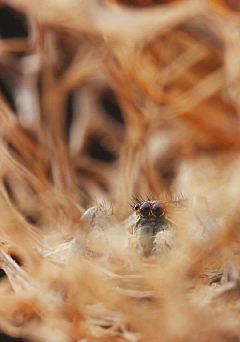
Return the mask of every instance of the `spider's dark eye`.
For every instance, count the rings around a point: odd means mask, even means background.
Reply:
[[[163,215],[164,213],[164,209],[163,205],[162,205],[159,203],[155,203],[152,207],[152,213],[155,217],[159,217]]]
[[[142,204],[140,208],[140,212],[141,216],[147,217],[149,215],[150,211],[150,205],[146,202]]]
[[[138,210],[140,206],[140,205],[141,204],[137,203],[134,208],[135,211],[139,211]]]

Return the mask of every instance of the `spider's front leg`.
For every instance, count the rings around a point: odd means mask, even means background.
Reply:
[[[72,241],[69,252],[69,257],[77,255],[80,256],[84,255],[86,243],[88,237],[89,231],[93,230],[94,224],[94,219],[96,215],[97,209],[97,207],[92,207],[88,209],[87,209],[81,218],[80,223],[80,225],[76,232],[75,238]]]
[[[155,237],[154,242],[156,246],[155,253],[158,254],[163,254],[169,251],[173,245],[174,233],[172,228],[166,228],[168,229],[164,229],[157,233]]]
[[[127,247],[127,236],[124,229],[118,222],[114,216],[111,212],[101,205],[90,208],[85,212],[80,221],[80,225],[76,232],[75,238],[72,241],[69,253],[69,257],[81,256],[87,253],[94,255],[112,255],[123,252]]]

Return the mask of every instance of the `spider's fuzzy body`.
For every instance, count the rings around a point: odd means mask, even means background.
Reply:
[[[169,225],[165,215],[165,209],[164,205],[157,201],[149,201],[147,202],[143,202],[135,204],[136,216],[136,224],[138,239],[138,243],[142,250],[145,257],[151,256],[156,249],[156,244],[155,240],[157,233],[165,229],[169,229]]]

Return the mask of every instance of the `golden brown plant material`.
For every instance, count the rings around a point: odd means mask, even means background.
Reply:
[[[67,342],[75,341],[154,342],[207,341],[240,341],[240,253],[240,16],[238,1],[219,0],[1,0],[0,5],[0,264],[3,276],[0,281],[0,330],[6,334],[32,341]],[[166,216],[166,227],[154,237],[155,252],[143,253],[139,237],[141,227],[135,227],[136,216],[130,205],[133,197],[133,205],[160,202]]]

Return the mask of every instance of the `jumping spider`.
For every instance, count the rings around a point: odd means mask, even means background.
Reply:
[[[168,220],[166,216],[166,210],[165,205],[161,203],[156,201],[149,201],[145,202],[141,202],[136,204],[134,208],[136,212],[136,222],[137,244],[140,249],[142,249],[142,254],[147,257],[155,253],[166,251],[170,248],[171,242],[172,231]]]
[[[113,255],[116,252],[124,253],[127,250],[135,250],[145,257],[163,253],[169,250],[172,243],[173,234],[173,230],[167,217],[165,205],[156,201],[142,202],[136,204],[134,208],[136,212],[136,217],[134,222],[132,214],[127,224],[120,224],[115,218],[111,212],[101,205],[90,208],[85,212],[81,219],[80,223],[81,227],[77,231],[69,252],[76,251],[81,254],[85,254],[90,251],[91,255],[100,255],[106,252]],[[134,225],[132,232],[129,236],[129,228]]]
[[[150,257],[168,252],[173,244],[177,223],[174,222],[185,212],[192,215],[189,219],[192,226],[195,227],[192,234],[198,239],[205,235],[209,236],[218,230],[218,226],[208,209],[206,198],[194,196],[188,200],[182,199],[161,201],[153,200],[137,200],[132,207],[135,211],[135,215],[131,215],[122,225],[117,221],[112,213],[103,206],[99,205],[88,209],[81,218],[80,226],[72,243],[70,251],[76,250],[83,254],[89,251],[99,255],[104,254],[114,255],[114,253],[125,254],[126,250],[135,250],[144,257]],[[133,225],[132,234],[129,234],[130,230]],[[185,221],[185,225],[189,224]]]

